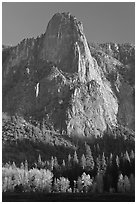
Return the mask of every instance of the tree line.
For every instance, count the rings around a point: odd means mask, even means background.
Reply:
[[[73,154],[68,154],[68,158],[61,161],[56,157],[51,156],[51,159],[43,161],[40,154],[36,163],[30,166],[27,161],[21,163],[19,168],[15,163],[6,163],[3,167],[3,192],[8,191],[19,191],[21,192],[27,189],[30,191],[42,191],[53,192],[100,192],[98,193],[107,192],[134,192],[135,164],[135,154],[133,150],[124,152],[119,155],[110,153],[107,157],[104,152],[101,154],[94,156],[89,145],[85,143],[85,152],[79,157],[76,150]]]

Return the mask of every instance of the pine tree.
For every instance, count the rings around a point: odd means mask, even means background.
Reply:
[[[112,166],[113,155],[114,154],[110,153],[109,160],[109,166]]]
[[[116,192],[117,190],[117,185],[119,172],[118,171],[119,169],[116,162],[116,158],[117,157],[113,156],[112,161],[111,172],[110,173],[112,177],[113,181],[112,186],[115,190]]]
[[[126,175],[124,178],[124,184],[125,192],[130,192],[131,186],[129,179]]]
[[[120,165],[120,161],[118,155],[116,157],[116,162],[118,169]]]
[[[104,188],[103,183],[103,176],[102,172],[98,172],[95,179],[97,184],[97,190],[99,193],[103,193],[103,186]]]
[[[41,164],[42,162],[40,153],[38,159],[38,164]]]
[[[53,192],[59,192],[60,191],[59,186],[60,188],[58,181],[58,179],[54,179],[53,188]]]
[[[130,163],[130,158],[128,152],[126,151],[124,158]]]
[[[23,162],[21,162],[20,167],[20,169],[25,169]]]
[[[104,172],[105,171],[107,166],[105,156],[103,151],[103,153],[101,161],[101,168],[103,171]]]
[[[80,164],[83,169],[85,169],[86,163],[86,159],[84,153],[81,158],[81,160]]]
[[[12,123],[16,124],[17,122],[17,121],[15,116],[11,116],[11,119]]]
[[[94,145],[93,150],[94,148],[94,152],[96,152],[96,145]]]
[[[130,176],[131,168],[130,158],[128,152],[126,151],[125,155],[124,153],[123,163],[124,167],[123,170],[123,174],[129,176]]]
[[[71,161],[72,159],[70,153],[68,156],[68,164],[67,162],[68,167],[71,167]]]
[[[135,178],[133,174],[130,175],[130,181],[131,187],[130,191],[131,189],[131,192],[135,192]]]
[[[54,157],[54,167],[57,168],[58,168],[59,164],[58,163],[57,157]]]
[[[27,172],[28,170],[28,162],[29,161],[25,160],[25,164],[24,168]]]
[[[94,168],[94,164],[95,166],[93,157],[91,151],[91,150],[89,145],[86,145],[86,168],[89,170],[93,170]]]
[[[117,191],[121,193],[121,192],[125,192],[124,185],[124,179],[122,174],[120,174],[118,178],[117,187]]]
[[[34,135],[34,127],[32,125],[31,134],[32,138]]]
[[[89,145],[86,145],[86,156],[90,156],[91,154],[91,150]]]
[[[62,162],[62,166],[65,167],[66,166],[65,161],[64,159]]]
[[[135,174],[135,154],[133,150],[132,150],[130,154],[130,158],[131,172],[133,174]]]
[[[78,164],[79,162],[76,150],[74,153],[73,162],[74,164]]]
[[[134,160],[135,158],[135,154],[133,150],[131,150],[130,156],[130,160]]]
[[[98,172],[100,172],[101,167],[100,158],[100,154],[96,159],[96,167]]]
[[[98,143],[97,142],[97,147],[96,147],[98,154],[100,151],[100,147]]]
[[[18,133],[17,131],[16,128],[14,133],[15,135],[15,141],[17,145]]]
[[[50,161],[46,161],[46,166],[49,170],[50,168]]]
[[[45,128],[46,130],[45,125],[45,119],[43,119],[42,122],[41,126],[42,134],[46,133],[45,132]]]
[[[51,169],[52,170],[53,170],[54,164],[54,159],[52,155],[50,163]]]
[[[16,169],[17,168],[15,162],[13,162],[12,165],[12,169]]]

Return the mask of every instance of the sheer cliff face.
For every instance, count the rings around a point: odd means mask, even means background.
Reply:
[[[130,43],[122,44],[111,43],[108,43],[99,45],[91,44],[90,47],[91,55],[96,59],[99,66],[105,75],[105,76],[110,83],[111,85],[111,89],[116,96],[118,100],[118,110],[117,119],[118,123],[133,129],[135,128],[135,49],[134,45],[128,44]]]
[[[133,129],[134,127],[134,77],[132,73],[134,69],[134,65],[131,61],[126,64],[119,60],[116,51],[118,48],[113,47],[112,52],[108,54],[108,49],[103,44],[97,47],[93,45],[89,47],[83,31],[83,25],[68,13],[56,13],[49,23],[45,34],[36,39],[28,39],[23,41],[16,47],[3,49],[3,111],[12,114],[16,113],[27,118],[33,117],[39,120],[44,120],[49,126],[53,126],[55,130],[66,131],[70,136],[89,137],[93,137],[102,134],[107,128],[111,129],[119,124],[119,123]]]

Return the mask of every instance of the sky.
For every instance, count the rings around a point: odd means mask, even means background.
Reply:
[[[47,25],[49,21],[55,13],[60,12],[69,12],[82,22],[84,27],[84,32],[89,42],[95,42],[102,43],[106,42],[125,43],[127,42],[135,44],[135,2],[2,2],[2,43],[5,45],[17,45],[22,39],[27,38],[33,37],[35,38],[43,33],[45,33]]]

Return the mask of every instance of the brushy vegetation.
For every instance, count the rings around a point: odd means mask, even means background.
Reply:
[[[49,160],[51,156],[56,156],[59,162],[67,158],[68,154],[73,155],[76,150],[79,157],[81,157],[85,150],[84,151],[85,140],[89,144],[92,151],[93,156],[100,155],[104,152],[107,157],[111,153],[120,155],[122,153],[126,152],[126,149],[129,153],[132,149],[134,150],[135,143],[134,142],[134,132],[122,127],[117,128],[113,133],[105,133],[101,138],[97,138],[93,141],[88,140],[88,138],[84,138],[84,140],[71,137],[69,137],[65,134],[61,134],[53,129],[49,129],[44,122],[39,122],[34,120],[29,122],[20,117],[16,116],[11,117],[4,114],[3,115],[2,139],[3,143],[3,163],[10,162],[8,161],[14,162],[18,165],[23,161],[28,160],[29,165],[33,164],[37,160],[39,153],[43,160]]]

